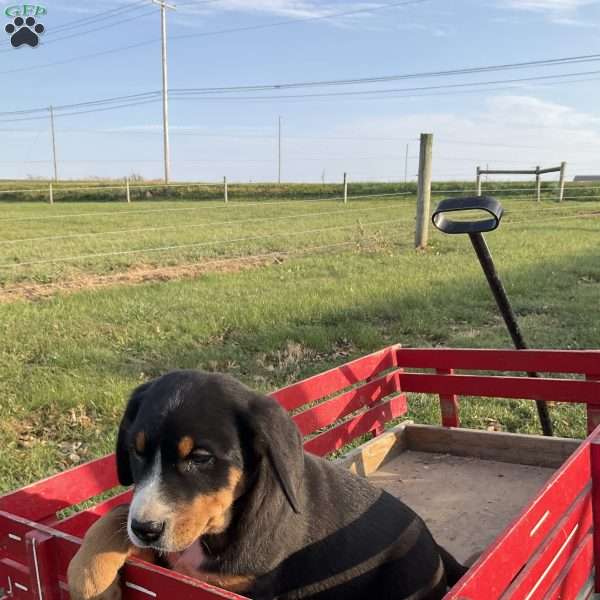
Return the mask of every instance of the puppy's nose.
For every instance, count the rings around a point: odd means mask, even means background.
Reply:
[[[133,532],[142,542],[150,544],[157,541],[161,536],[165,526],[164,522],[157,522],[151,521],[143,522],[133,519],[131,523],[131,528]]]

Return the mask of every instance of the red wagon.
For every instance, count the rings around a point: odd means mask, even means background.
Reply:
[[[487,549],[460,582],[448,593],[447,598],[470,600],[560,598],[587,598],[594,593],[593,569],[600,564],[600,427],[600,365],[600,351],[546,351],[411,349],[393,346],[277,391],[273,395],[293,416],[305,438],[307,451],[328,456],[362,435],[371,434],[372,439],[340,459],[342,465],[402,495],[425,518],[438,540],[460,556],[469,544],[485,543]],[[89,525],[112,507],[129,499],[127,490],[61,519],[65,510],[118,486],[113,456],[104,457],[0,497],[0,598],[56,600],[69,597],[64,580],[67,567]],[[589,437],[582,441],[460,429],[458,400],[461,396],[577,403],[586,405]],[[159,598],[179,599],[244,598],[133,558],[125,567],[122,578],[125,599]],[[414,394],[438,395],[443,419],[441,428],[404,422],[391,428],[408,410]],[[539,379],[525,375],[534,372],[541,373]]]

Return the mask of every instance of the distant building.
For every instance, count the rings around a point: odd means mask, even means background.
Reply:
[[[579,175],[574,177],[574,181],[576,182],[595,181],[600,181],[600,175]]]

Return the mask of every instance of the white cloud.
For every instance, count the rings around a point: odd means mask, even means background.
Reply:
[[[435,112],[406,114],[395,118],[370,118],[342,129],[340,134],[353,132],[358,137],[411,139],[411,157],[409,175],[414,176],[416,172],[418,147],[417,137],[420,132],[434,132],[434,178],[439,179],[473,179],[476,166],[489,164],[490,168],[531,168],[539,165],[549,167],[567,160],[569,176],[579,173],[600,171],[600,167],[594,165],[594,158],[600,151],[600,118],[577,110],[568,106],[525,95],[502,95],[489,98],[480,112],[466,117],[453,112]],[[383,170],[385,165],[356,162],[348,167],[364,178],[366,166],[377,172],[371,174],[384,178],[394,176],[388,170],[393,163],[387,163],[387,173]],[[382,155],[382,142],[374,141],[360,143],[362,154]],[[388,144],[399,157],[395,165],[396,178],[400,178],[404,143]],[[359,146],[357,142],[355,150],[358,156]]]
[[[501,7],[526,12],[541,14],[551,22],[559,25],[583,27],[596,26],[588,21],[578,18],[583,9],[594,4],[598,4],[598,0],[501,0]]]
[[[403,180],[406,144],[409,144],[409,178],[414,181],[417,168],[418,137],[421,132],[434,132],[434,176],[435,180],[474,179],[476,165],[504,168],[550,167],[567,160],[569,177],[579,173],[600,172],[596,158],[600,152],[600,117],[530,94],[513,94],[492,95],[480,103],[481,108],[465,114],[460,108],[447,109],[444,99],[438,103],[439,108],[424,111],[420,108],[421,98],[375,102],[353,119],[340,119],[334,103],[321,103],[318,117],[295,111],[293,102],[284,111],[283,163],[284,179],[288,181],[319,181],[324,173],[327,182],[340,181],[346,170],[352,180]],[[174,120],[171,138],[174,178],[217,180],[225,174],[232,181],[272,181],[277,175],[276,118],[266,122],[262,117],[253,117],[251,112],[226,125],[195,123],[193,119],[184,125]],[[149,177],[160,177],[161,160],[161,125],[158,119],[152,123],[104,129],[110,136],[86,131],[84,126],[74,124],[71,131],[59,121],[58,136],[64,161],[60,170],[68,177],[79,177],[92,173],[108,176],[122,176],[133,169]],[[17,129],[3,133],[10,142],[0,154],[2,160],[48,160],[49,141],[46,129],[39,140],[29,129],[26,136]],[[16,165],[12,162],[0,165],[0,176],[7,177],[29,173],[48,174],[51,163]],[[107,160],[130,158],[132,163],[112,163]],[[90,165],[67,161],[75,159],[90,159]],[[106,152],[108,141],[117,152]]]
[[[529,10],[558,11],[571,11],[583,6],[588,5],[593,3],[593,0],[506,0],[508,5],[513,8]]]
[[[233,12],[277,15],[295,18],[305,18],[324,17],[333,13],[374,8],[381,4],[365,2],[323,2],[312,0],[222,0],[213,4],[200,2],[196,3],[190,3],[180,7],[181,13],[194,14],[206,14],[212,12]]]

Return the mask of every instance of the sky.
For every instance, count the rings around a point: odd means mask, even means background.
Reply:
[[[403,181],[416,179],[420,132],[434,133],[433,173],[436,180],[474,179],[476,166],[502,169],[548,167],[567,161],[569,179],[577,174],[600,174],[600,1],[586,0],[403,0],[201,0],[174,0],[177,9],[167,11],[169,106],[172,181],[275,181],[278,176],[278,120],[282,121],[281,168],[283,182],[340,182],[345,171],[351,180]],[[54,105],[56,150],[59,179],[124,177],[136,173],[148,179],[163,176],[160,10],[151,0],[45,1],[46,15],[37,18],[45,27],[38,46],[13,48],[2,26],[0,52],[0,178],[49,178],[52,174],[52,150],[48,106]],[[577,63],[433,76],[437,72],[595,54],[599,56]],[[252,90],[205,90],[222,88],[363,79],[413,74],[419,77],[376,82]],[[149,93],[111,103],[59,108],[68,105]],[[11,22],[4,10],[16,3],[3,1],[1,19]]]

